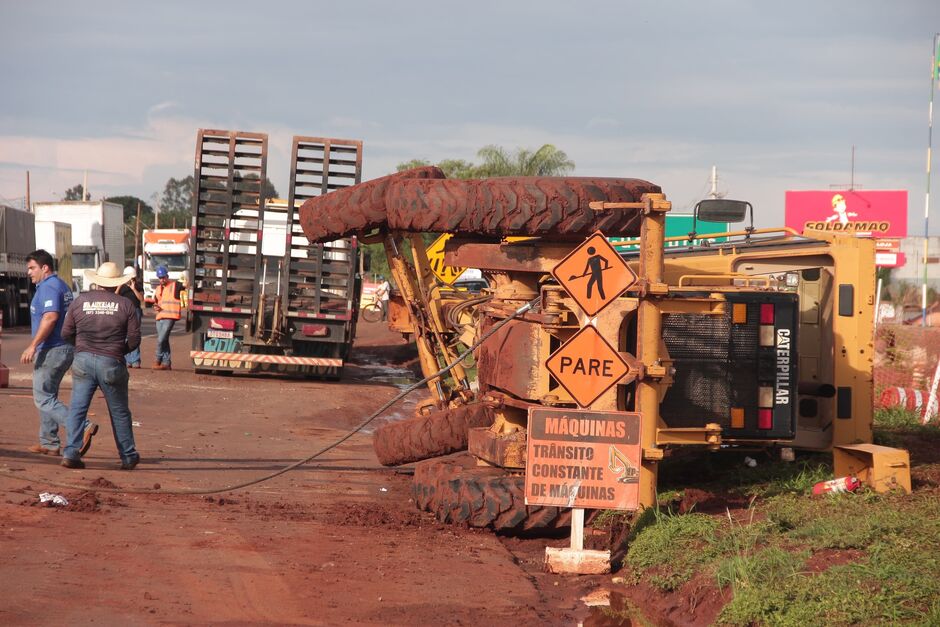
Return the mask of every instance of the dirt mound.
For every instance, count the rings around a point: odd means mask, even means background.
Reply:
[[[681,514],[693,512],[708,514],[723,513],[727,510],[747,508],[749,502],[747,498],[738,495],[718,494],[695,488],[686,488],[677,511]]]
[[[430,516],[416,511],[401,511],[388,509],[381,507],[367,506],[359,504],[347,503],[334,507],[322,516],[322,520],[334,525],[345,526],[371,527],[400,530],[402,529],[429,526],[437,526]]]
[[[315,517],[305,504],[277,501],[269,503],[261,502],[255,502],[245,499],[243,509],[258,516],[263,520],[291,520],[296,521],[313,520]],[[215,501],[218,505],[237,505],[238,501],[230,498],[222,499]],[[209,496],[207,500],[213,498]]]
[[[90,483],[91,487],[114,489],[119,489],[119,486],[108,480],[103,477],[99,477]]]

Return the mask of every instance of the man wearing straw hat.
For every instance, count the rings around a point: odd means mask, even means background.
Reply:
[[[73,381],[72,397],[67,420],[68,441],[63,451],[62,465],[68,468],[85,468],[81,459],[82,435],[81,428],[96,390],[100,387],[106,399],[115,440],[121,460],[121,469],[131,470],[138,464],[140,457],[135,446],[128,400],[128,372],[125,361],[125,355],[140,345],[140,322],[133,302],[117,294],[120,287],[131,279],[114,262],[104,262],[97,271],[85,270],[86,283],[94,284],[94,289],[79,296],[69,307],[62,330],[62,338],[75,345],[75,357],[72,365]]]

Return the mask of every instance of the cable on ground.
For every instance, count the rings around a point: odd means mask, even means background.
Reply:
[[[338,446],[360,431],[397,402],[426,383],[447,373],[507,323],[530,310],[540,302],[542,296],[538,296],[519,308],[509,316],[493,326],[474,343],[452,361],[434,374],[427,376],[403,390],[376,410],[364,420],[337,440],[309,456],[288,465],[275,472],[247,481],[219,488],[148,489],[144,488],[112,488],[78,485],[51,481],[46,479],[35,477],[7,468],[0,469],[0,476],[31,483],[39,483],[64,488],[87,491],[141,494],[198,495],[207,495],[235,491],[268,481],[308,463]],[[327,467],[318,466],[319,470]]]

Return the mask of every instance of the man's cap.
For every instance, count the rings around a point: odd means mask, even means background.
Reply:
[[[169,278],[169,273],[167,267],[163,265],[159,265],[156,270],[156,276],[159,278]]]
[[[118,265],[112,262],[105,262],[98,267],[97,271],[89,269],[84,271],[84,276],[87,283],[96,285],[100,287],[116,287],[130,281],[132,277],[124,275]]]
[[[137,274],[136,269],[132,266],[126,266],[123,271],[123,275],[132,278],[136,278]]]

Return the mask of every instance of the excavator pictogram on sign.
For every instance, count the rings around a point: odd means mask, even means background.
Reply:
[[[552,270],[552,274],[585,312],[589,316],[593,316],[609,304],[636,282],[637,277],[601,232],[596,231],[576,249],[570,253]]]

